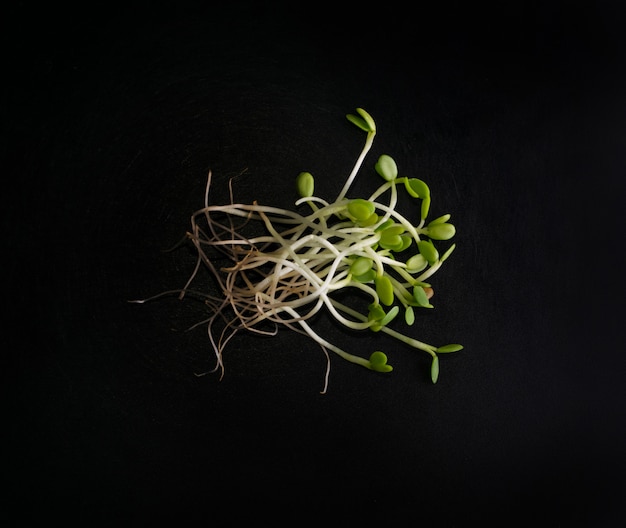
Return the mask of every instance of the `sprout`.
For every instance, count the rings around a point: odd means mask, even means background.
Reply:
[[[431,239],[438,240],[449,240],[456,234],[455,225],[445,222],[443,223],[430,224],[428,227],[424,228],[424,233],[428,235]]]
[[[357,108],[356,110],[359,115],[358,116],[351,114],[346,115],[347,119],[360,128],[365,131],[369,133],[376,133],[376,126],[374,121],[371,115],[361,108]]]
[[[308,172],[301,172],[298,176],[296,180],[296,184],[298,192],[300,197],[309,197],[313,196],[314,192],[314,179],[312,175]]]
[[[366,200],[360,199],[354,199],[349,202],[347,207],[349,215],[356,220],[355,221],[359,223],[368,221],[375,212],[375,207],[374,203]]]
[[[396,162],[388,155],[384,154],[379,157],[377,164],[376,162],[375,168],[376,172],[387,181],[392,181],[397,178],[398,172]]]
[[[377,127],[371,115],[359,107],[355,114],[347,114],[347,119],[367,134],[364,146],[336,199],[328,201],[314,195],[314,179],[310,172],[301,172],[296,179],[296,208],[308,206],[308,213],[265,205],[234,203],[215,205],[209,203],[212,175],[209,171],[203,207],[193,213],[187,237],[197,252],[196,267],[183,288],[175,291],[181,299],[187,295],[200,296],[210,313],[205,321],[216,361],[214,369],[224,375],[224,351],[231,339],[242,330],[273,336],[282,327],[307,335],[323,349],[328,361],[323,392],[327,391],[330,368],[330,351],[350,362],[380,373],[392,372],[384,352],[374,351],[368,359],[347,351],[326,340],[311,327],[313,317],[324,309],[338,322],[350,330],[382,332],[401,343],[430,354],[432,383],[439,378],[439,354],[462,350],[462,345],[451,344],[438,347],[424,343],[391,327],[402,307],[406,325],[415,325],[416,309],[431,308],[432,289],[426,280],[439,269],[455,248],[453,243],[441,256],[431,240],[446,241],[454,236],[455,228],[449,221],[451,215],[444,215],[426,224],[431,198],[430,190],[426,183],[416,178],[399,177],[396,162],[388,155],[380,156],[373,169],[385,180],[369,197],[347,198],[350,188],[372,145]],[[219,296],[192,289],[191,285],[204,267],[210,272],[220,290]],[[399,192],[405,191],[411,199],[418,201],[419,219],[411,220],[396,210]],[[350,288],[360,293],[353,305],[344,304],[336,293]]]
[[[394,369],[387,363],[387,356],[383,352],[377,351],[372,353],[369,360],[370,364],[369,368],[370,368],[379,372],[389,372]]]

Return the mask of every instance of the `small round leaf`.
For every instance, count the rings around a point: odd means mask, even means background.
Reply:
[[[435,240],[449,240],[455,235],[456,231],[455,227],[452,223],[445,223],[445,222],[427,226],[426,230],[429,237]]]
[[[429,264],[433,264],[438,261],[439,256],[438,252],[431,241],[426,240],[422,240],[417,243],[417,245],[421,255],[427,260]]]
[[[416,273],[421,271],[427,267],[428,262],[421,253],[419,253],[409,258],[406,262],[407,270],[411,273]]]
[[[350,273],[354,276],[361,276],[365,274],[372,269],[373,262],[371,258],[365,257],[360,256],[355,259],[350,266]]]
[[[350,201],[347,207],[349,214],[353,217],[358,221],[364,221],[368,220],[375,211],[375,207],[373,203],[367,200],[358,198]]]
[[[375,165],[375,169],[377,173],[387,181],[392,181],[397,178],[398,172],[397,166],[395,161],[389,155],[383,154],[379,158]]]
[[[384,275],[375,278],[375,283],[376,291],[382,303],[388,306],[392,305],[394,300],[394,295],[392,283],[388,277]]]
[[[310,172],[301,172],[298,176],[296,180],[296,184],[298,193],[300,197],[304,198],[313,196],[314,190],[314,179]]]
[[[415,316],[414,311],[412,306],[407,306],[405,312],[405,321],[409,326],[413,325],[415,320]]]

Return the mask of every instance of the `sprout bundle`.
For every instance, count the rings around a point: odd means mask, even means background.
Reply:
[[[221,296],[200,293],[211,314],[205,321],[216,361],[214,371],[224,372],[223,354],[228,343],[241,329],[274,336],[281,326],[305,334],[322,347],[328,359],[323,394],[327,390],[330,367],[330,351],[351,362],[377,372],[390,372],[392,368],[383,352],[375,351],[367,358],[352,354],[330,342],[316,332],[311,325],[311,318],[321,310],[327,310],[339,323],[352,330],[382,332],[431,356],[431,380],[436,383],[439,373],[438,354],[462,350],[458,343],[435,347],[406,335],[388,326],[402,312],[407,326],[414,323],[416,310],[433,308],[430,302],[433,292],[428,280],[442,265],[455,249],[453,243],[441,255],[433,241],[449,240],[456,234],[449,213],[426,223],[431,199],[428,185],[418,178],[399,177],[395,161],[388,155],[381,155],[374,167],[384,182],[368,198],[348,198],[348,192],[372,145],[376,130],[375,121],[365,110],[359,108],[347,119],[367,134],[365,144],[339,195],[332,203],[314,195],[314,177],[308,172],[301,172],[295,181],[300,198],[294,204],[301,209],[306,207],[306,214],[256,203],[249,204],[233,203],[222,205],[209,205],[211,178],[209,174],[203,207],[192,215],[191,228],[187,235],[197,250],[198,259],[193,273],[179,294],[181,298],[192,290],[191,285],[203,264],[216,279]],[[416,225],[396,210],[399,192],[405,192],[417,201],[418,221]],[[340,302],[335,294],[346,287],[360,291],[359,299],[366,299],[362,306],[354,307]]]

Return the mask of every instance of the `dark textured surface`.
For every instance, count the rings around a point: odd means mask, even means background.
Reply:
[[[6,344],[10,450],[7,472],[11,502],[22,520],[78,519],[87,525],[115,519],[183,519],[201,512],[209,522],[219,510],[234,519],[281,519],[294,506],[292,519],[436,521],[439,526],[462,526],[472,518],[503,526],[511,517],[547,526],[617,526],[624,517],[624,433],[623,258],[626,126],[624,10],[615,2],[600,2],[586,8],[554,2],[468,8],[452,2],[406,15],[388,5],[343,15],[330,10],[270,9],[242,4],[219,9],[179,6],[169,11],[148,6],[37,11],[21,4],[10,13],[7,125],[5,214]],[[316,193],[329,199],[339,191],[365,139],[343,116],[359,105],[376,117],[379,131],[366,167],[384,152],[393,156],[404,173],[424,179],[432,187],[434,215],[450,212],[457,227],[457,251],[434,278],[435,310],[419,318],[413,332],[427,343],[463,342],[465,351],[442,359],[440,383],[429,384],[427,356],[394,344],[386,348],[394,373],[380,376],[334,357],[328,394],[320,395],[326,363],[318,345],[289,332],[268,340],[241,334],[226,353],[226,377],[193,375],[213,365],[205,331],[182,332],[204,316],[200,303],[170,299],[141,306],[125,302],[183,285],[195,262],[189,250],[162,253],[185,233],[191,212],[201,206],[207,170],[215,174],[215,201],[227,200],[227,178],[246,169],[234,188],[239,198],[291,207],[294,177],[304,169],[316,175]],[[320,317],[323,335],[358,353],[383,346],[379,335],[349,333]],[[353,190],[365,193],[377,186],[372,170],[366,171]]]

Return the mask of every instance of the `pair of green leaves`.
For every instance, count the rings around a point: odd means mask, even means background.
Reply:
[[[432,359],[430,373],[431,371],[431,379],[433,384],[437,382],[439,375],[439,359],[437,355],[434,355]],[[438,353],[450,353],[462,350],[463,346],[459,344],[449,344],[437,348],[436,351]]]
[[[369,359],[371,369],[380,372],[389,372],[393,370],[393,367],[387,363],[387,357],[382,351],[377,351],[372,353]]]
[[[445,214],[430,222],[425,229],[426,235],[435,240],[450,240],[456,233],[456,229],[454,225],[448,222],[451,216],[450,214]]]
[[[385,312],[383,308],[378,303],[373,303],[368,306],[368,321],[374,323],[369,327],[373,331],[379,331],[384,326],[390,323],[396,317],[399,312],[399,307],[397,306],[392,307],[389,312]]]
[[[370,201],[359,198],[350,201],[347,207],[347,211],[355,223],[362,227],[367,227],[373,225],[378,222],[379,218],[375,211],[375,205]]]
[[[393,224],[387,227],[386,227],[380,231],[380,238],[379,243],[382,248],[397,252],[402,252],[410,246],[413,240],[411,236],[407,234],[404,226],[397,224]]]
[[[367,283],[372,281],[376,278],[376,273],[374,269],[372,269],[373,264],[373,260],[367,257],[360,256],[353,260],[350,266],[349,271],[353,278],[355,280],[362,283]]]
[[[356,108],[357,115],[351,114],[347,114],[346,117],[347,119],[358,127],[366,132],[371,133],[376,133],[376,125],[374,120],[368,112],[361,108]]]

